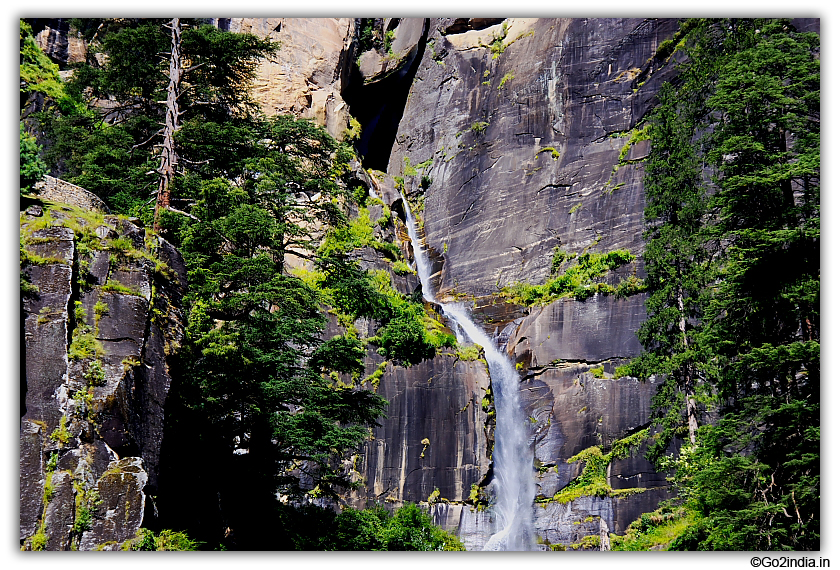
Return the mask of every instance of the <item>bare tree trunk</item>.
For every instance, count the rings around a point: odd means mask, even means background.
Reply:
[[[166,112],[160,160],[158,171],[160,177],[154,219],[154,230],[160,230],[160,212],[169,208],[171,187],[175,176],[178,157],[175,147],[174,138],[175,134],[180,127],[178,122],[179,114],[178,97],[180,93],[180,85],[183,73],[180,50],[181,44],[181,27],[179,18],[173,18],[170,24],[171,30],[171,47],[169,73],[169,84],[167,88]]]
[[[693,381],[690,368],[686,367],[683,372],[683,385],[685,393],[689,436],[690,442],[696,444],[696,435],[698,428],[698,414]],[[686,322],[684,309],[683,290],[679,285],[677,302],[680,315],[679,326],[682,337],[682,341],[684,348],[688,349],[688,343],[686,329]]]
[[[602,517],[600,520],[600,551],[607,551],[611,550],[611,545],[609,535],[609,530],[608,526],[606,522]]]

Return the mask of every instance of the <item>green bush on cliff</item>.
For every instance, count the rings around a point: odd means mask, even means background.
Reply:
[[[643,514],[628,526],[623,536],[610,534],[611,549],[618,551],[646,551],[656,549],[670,550],[670,547],[676,539],[688,531],[697,520],[697,513],[683,506],[674,508],[666,505],[652,512]]]
[[[610,452],[605,454],[600,446],[595,446],[585,449],[568,459],[567,463],[583,462],[583,472],[568,485],[559,491],[549,500],[553,502],[566,503],[583,496],[619,496],[644,491],[644,489],[612,489],[607,480],[607,467],[612,461],[626,458],[634,454],[650,435],[648,429],[644,429],[627,437],[614,441]]]
[[[201,544],[188,536],[185,532],[166,529],[162,530],[158,534],[148,529],[143,528],[139,529],[135,538],[124,543],[123,550],[144,551],[193,551],[198,550]]]
[[[606,253],[592,253],[586,252],[576,256],[570,256],[561,250],[555,249],[552,264],[552,272],[557,271],[562,263],[568,259],[576,258],[576,263],[570,267],[562,274],[551,277],[544,285],[533,285],[519,282],[502,288],[501,295],[516,303],[527,306],[546,304],[560,298],[572,296],[579,300],[585,300],[596,293],[611,294],[616,292],[616,288],[602,282],[596,282],[596,279],[603,277],[607,271],[613,270],[636,259],[628,250],[617,250]]]
[[[28,134],[23,123],[20,123],[20,195],[30,193],[34,184],[41,179],[47,172],[47,167],[41,156],[42,148],[36,141],[35,137]]]

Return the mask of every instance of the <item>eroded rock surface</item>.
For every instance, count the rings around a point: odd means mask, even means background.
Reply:
[[[355,466],[365,481],[365,487],[351,496],[356,504],[424,502],[437,490],[439,499],[462,502],[468,500],[472,486],[481,482],[487,475],[490,459],[488,447],[490,434],[486,409],[481,406],[491,381],[482,361],[460,361],[452,354],[443,354],[408,368],[388,364],[379,383],[378,392],[390,402],[381,427],[374,429],[370,441],[364,444]]]
[[[349,115],[348,107],[341,94],[349,70],[352,38],[355,30],[355,20],[351,18],[232,18],[213,21],[220,28],[235,32],[247,32],[279,42],[280,48],[275,55],[262,61],[258,69],[252,92],[261,109],[268,115],[291,113],[299,117],[310,118],[327,129],[330,134],[340,139],[348,125]]]
[[[147,494],[155,492],[165,403],[170,384],[167,361],[184,336],[181,303],[186,284],[186,271],[179,253],[168,243],[140,227],[135,220],[106,215],[56,203],[44,202],[40,210],[31,208],[21,214],[22,272],[29,283],[22,296],[22,325],[24,340],[21,385],[20,472],[20,542],[25,549],[69,550],[112,549],[134,537],[143,520]]]
[[[547,280],[555,246],[574,254],[628,249],[637,257],[643,250],[643,162],[650,145],[637,133],[661,83],[673,77],[673,61],[655,59],[656,48],[679,28],[676,19],[515,19],[479,21],[449,18],[430,21],[427,43],[410,90],[387,167],[391,180],[402,181],[411,201],[423,207],[424,239],[432,255],[439,298],[472,298],[476,319],[505,346],[523,376],[521,394],[531,421],[539,496],[550,502],[535,505],[536,524],[542,545],[572,545],[599,533],[602,517],[610,532],[622,533],[628,523],[666,497],[665,481],[642,456],[611,462],[607,482],[615,489],[638,488],[640,492],[622,497],[584,497],[563,505],[550,501],[580,473],[581,465],[566,460],[592,445],[609,449],[612,442],[647,426],[655,383],[612,377],[616,367],[641,351],[635,332],[646,317],[643,294],[624,299],[601,295],[582,301],[562,299],[543,307],[523,307],[502,303],[494,295],[500,287],[520,281],[539,285]],[[492,515],[469,503],[429,506],[438,520],[477,550],[492,533]],[[384,432],[405,439],[404,430],[420,421],[414,417],[418,407],[407,408],[403,376],[384,376],[379,388],[401,411],[385,420]],[[404,501],[429,493],[428,484],[407,477],[399,490]],[[606,277],[611,285],[631,275],[644,277],[640,258]],[[376,456],[383,465],[399,465],[404,451],[382,445]],[[382,199],[396,210],[402,200],[387,179],[379,186]],[[446,476],[442,463],[435,476],[441,482]]]

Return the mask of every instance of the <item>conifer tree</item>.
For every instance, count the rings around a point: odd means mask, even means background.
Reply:
[[[650,320],[638,332],[647,351],[629,367],[634,372],[664,376],[666,389],[658,394],[657,408],[666,410],[663,433],[651,449],[658,456],[681,433],[672,427],[691,417],[690,402],[685,417],[672,393],[691,390],[678,381],[692,367],[711,390],[720,420],[698,427],[673,463],[678,492],[699,520],[672,543],[671,548],[706,549],[811,549],[819,547],[819,353],[819,42],[816,34],[798,33],[788,20],[721,19],[689,21],[685,63],[676,92],[665,86],[653,120],[652,149],[645,180],[648,203],[646,218],[657,220],[646,234]],[[696,182],[708,178],[707,192]],[[701,163],[708,174],[697,173]]]
[[[662,376],[664,381],[653,401],[658,416],[656,421],[664,430],[650,449],[649,457],[657,460],[676,436],[688,436],[689,441],[695,442],[699,419],[695,385],[702,379],[703,348],[696,338],[698,319],[702,313],[710,277],[710,252],[705,248],[704,217],[707,211],[707,191],[701,180],[700,159],[694,138],[694,125],[687,117],[690,113],[689,105],[680,100],[672,85],[666,83],[659,92],[659,104],[650,121],[651,151],[646,164],[645,253],[646,289],[651,293],[646,305],[649,316],[637,333],[645,349],[644,355],[622,372],[643,378]]]

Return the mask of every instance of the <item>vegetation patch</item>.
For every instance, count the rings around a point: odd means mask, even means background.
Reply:
[[[554,502],[565,504],[583,496],[613,497],[626,495],[630,492],[644,492],[644,489],[613,490],[607,481],[607,467],[611,461],[627,458],[636,452],[643,442],[650,436],[646,428],[632,435],[614,442],[609,453],[604,454],[601,446],[594,446],[586,449],[568,459],[567,463],[583,462],[584,466],[581,474],[568,485],[556,493],[553,497],[546,499],[537,499],[538,502]]]
[[[58,442],[62,446],[66,445],[72,436],[67,428],[67,417],[63,414],[60,419],[59,425],[50,435],[50,440]],[[45,495],[46,493],[46,486],[45,488]]]
[[[106,284],[102,285],[100,289],[101,293],[111,293],[143,297],[142,293],[136,290],[122,284],[114,280],[109,280]]]
[[[465,345],[458,343],[456,350],[456,355],[459,360],[466,361],[475,361],[480,359],[481,355],[481,347],[474,344]]]
[[[610,534],[611,550],[622,551],[668,550],[675,539],[688,531],[699,519],[698,514],[684,506],[674,507],[666,505],[650,513],[644,513],[627,527],[624,536]]]
[[[566,260],[575,259],[575,264],[566,269],[564,273],[553,276],[543,285],[532,285],[520,282],[503,287],[499,295],[511,301],[524,306],[543,305],[548,304],[560,298],[573,297],[578,300],[585,300],[596,293],[607,294],[615,294],[620,291],[624,296],[640,290],[642,286],[640,281],[614,287],[596,280],[601,278],[609,271],[631,262],[636,258],[627,250],[617,250],[606,253],[585,253],[571,256],[561,250],[555,250],[551,266],[556,272]]]
[[[158,534],[146,528],[140,528],[133,539],[129,540],[122,544],[121,549],[135,551],[194,551],[199,549],[201,543],[192,539],[184,532],[165,529]]]

